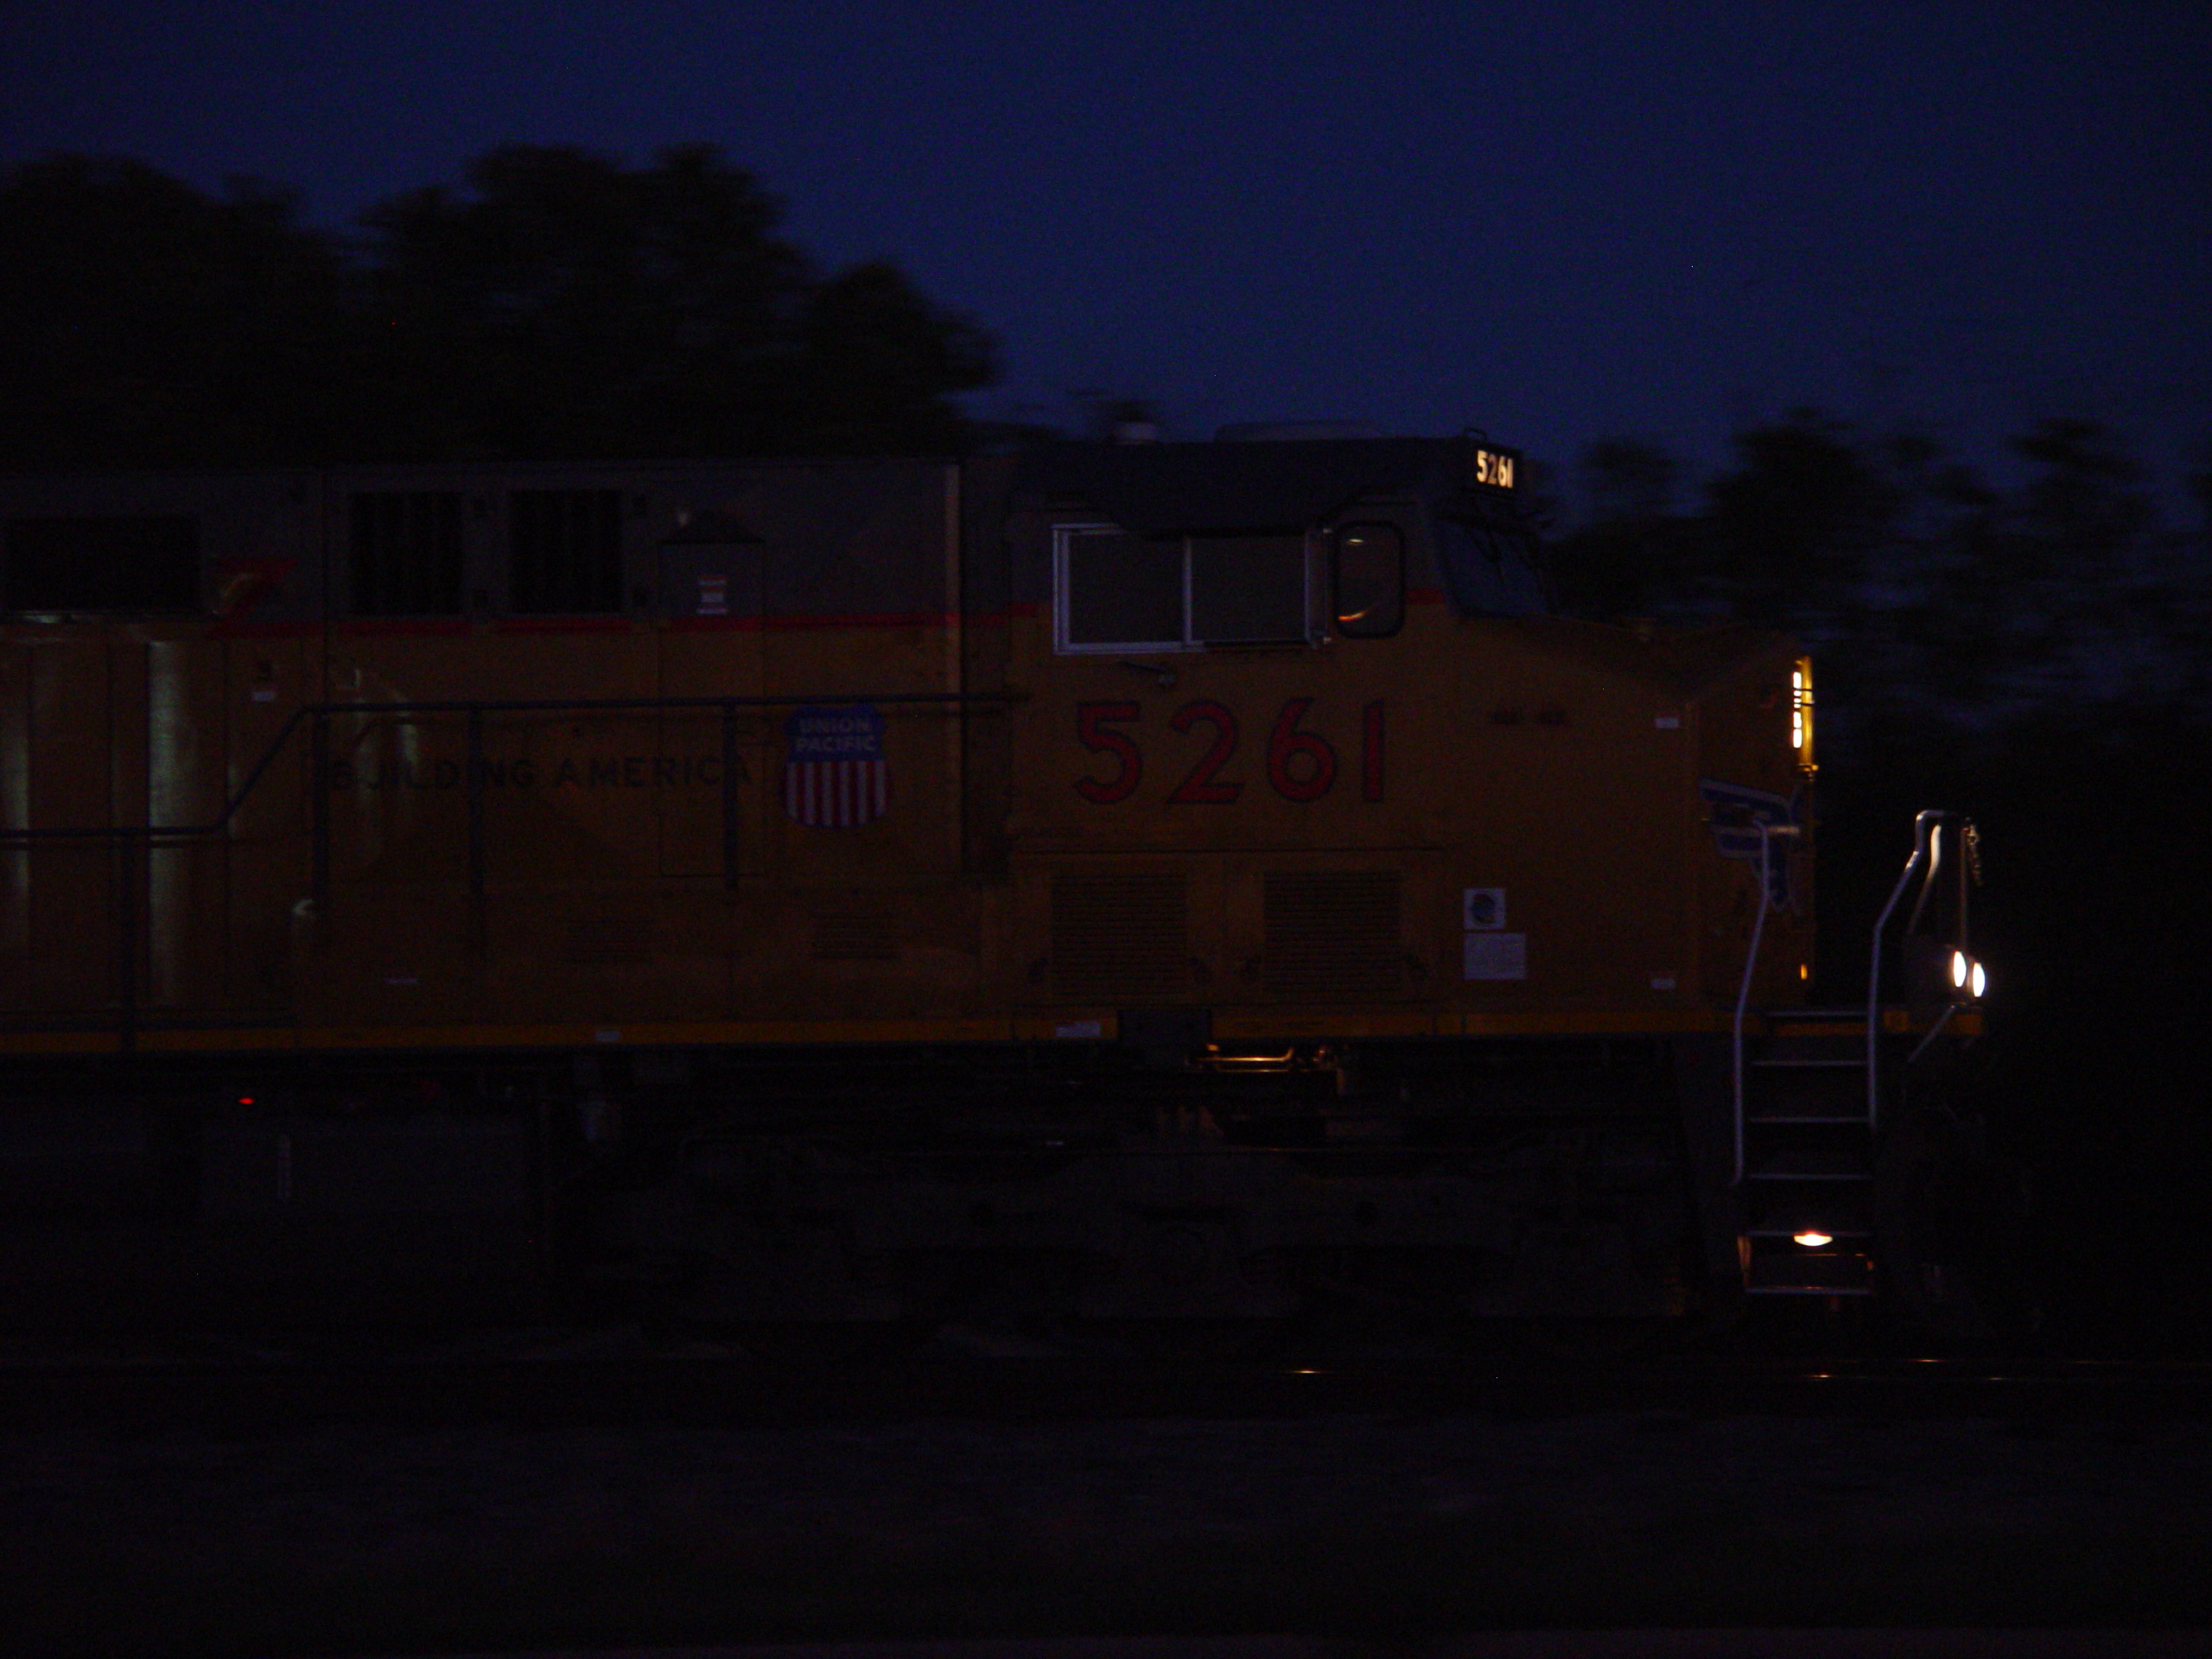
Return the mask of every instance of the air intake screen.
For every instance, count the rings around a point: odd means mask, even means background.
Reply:
[[[1270,992],[1295,995],[1338,995],[1395,993],[1402,988],[1404,961],[1401,936],[1400,879],[1389,872],[1270,873],[1264,882],[1265,982]]]
[[[623,561],[620,492],[610,490],[517,490],[510,497],[512,608],[518,613],[604,613],[621,611]]]
[[[1181,995],[1191,984],[1185,881],[1179,873],[1059,874],[1053,878],[1052,894],[1052,963],[1054,989],[1062,997],[1089,1001],[1135,1000]]]

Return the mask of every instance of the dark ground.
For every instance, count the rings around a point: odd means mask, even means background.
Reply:
[[[422,1362],[375,1376],[358,1367],[289,1365],[280,1409],[251,1366],[199,1367],[198,1406],[175,1411],[176,1370],[145,1370],[139,1410],[123,1392],[73,1415],[22,1371],[3,1379],[11,1427],[0,1434],[0,1592],[16,1650],[45,1653],[385,1653],[745,1642],[1297,1632],[1400,1643],[1465,1630],[1764,1627],[2197,1628],[2212,1624],[2212,1383],[2193,1369],[2145,1387],[1980,1365],[1945,1389],[1904,1380],[1889,1361],[1817,1379],[1798,1366],[1694,1361],[1479,1365],[1457,1382],[1432,1363],[1300,1385],[1276,1370],[948,1355],[810,1374],[703,1352],[594,1362],[602,1378],[692,1368],[678,1394],[552,1410],[556,1361],[491,1407],[470,1406],[471,1367]]]

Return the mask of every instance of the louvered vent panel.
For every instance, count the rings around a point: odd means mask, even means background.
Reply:
[[[1404,954],[1401,940],[1400,877],[1390,872],[1270,873],[1264,879],[1265,982],[1268,991],[1294,996],[1395,993],[1402,988]]]
[[[1190,982],[1187,902],[1185,880],[1179,874],[1126,873],[1055,874],[1052,889],[1052,963],[1054,988],[1062,998],[1111,1001],[1175,995],[1187,989]]]

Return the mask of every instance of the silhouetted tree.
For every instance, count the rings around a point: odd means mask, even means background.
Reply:
[[[1678,616],[1692,603],[1689,524],[1675,513],[1675,497],[1682,470],[1680,462],[1662,448],[1641,440],[1615,436],[1586,446],[1577,467],[1586,511],[1576,528],[1553,540],[1547,549],[1547,572],[1555,601],[1572,613],[1601,617]]]
[[[493,151],[469,167],[467,196],[434,187],[409,193],[371,210],[370,327],[383,429],[402,453],[557,457],[944,450],[958,446],[965,428],[948,396],[987,384],[994,373],[989,343],[972,324],[928,302],[888,262],[871,261],[824,281],[775,229],[779,209],[751,177],[702,144],[667,150],[651,168],[635,168],[573,149],[517,146]]]
[[[346,334],[344,263],[330,238],[300,224],[296,196],[244,180],[213,198],[138,162],[62,156],[30,162],[0,177],[0,464],[16,467],[222,465],[315,459],[333,448],[344,412],[332,372]]]
[[[2147,689],[2140,676],[2158,671],[2148,655],[2159,624],[2160,576],[2151,536],[2155,513],[2140,485],[2140,470],[2095,423],[2075,419],[2046,420],[2014,442],[2015,451],[2034,466],[2005,549],[2010,591],[2018,597],[2016,630],[2023,656],[2022,672],[2051,678],[2056,690],[2139,694]]]
[[[2013,449],[2033,469],[2018,490],[2001,494],[1955,467],[1915,481],[1923,531],[1918,541],[1887,550],[1886,566],[1904,638],[1916,651],[1912,687],[1981,725],[2022,718],[2107,726],[2129,709],[2156,707],[2183,715],[2196,655],[2183,639],[2187,619],[2202,609],[2180,539],[2160,531],[2139,469],[2094,423],[2072,419],[2045,420],[2014,442]]]
[[[1580,472],[1591,520],[1607,523],[1648,522],[1672,515],[1683,468],[1677,459],[1660,446],[1634,439],[1609,437],[1587,446],[1581,455]]]
[[[2202,553],[2212,558],[2212,448],[2199,454],[2187,483],[2198,509],[2199,519],[2197,527]]]
[[[799,317],[810,274],[802,254],[772,233],[778,210],[748,175],[722,164],[704,147],[669,152],[654,168],[636,170],[575,149],[515,146],[490,152],[467,168],[467,193],[433,185],[398,195],[367,211],[369,390],[374,416],[363,441],[398,455],[543,457],[763,452],[788,447],[799,405]]]
[[[942,452],[957,446],[965,438],[965,422],[945,400],[948,391],[979,389],[995,378],[991,343],[970,321],[930,302],[890,262],[868,261],[817,285],[809,295],[802,319],[798,384],[803,396],[798,426],[816,449],[842,452]]]
[[[778,230],[779,205],[706,144],[671,149],[642,168],[566,147],[507,146],[472,162],[459,191],[435,185],[400,194],[366,212],[357,243],[300,225],[294,197],[242,184],[218,200],[137,162],[56,157],[15,170],[0,186],[0,464],[111,466],[374,460],[924,452],[960,448],[968,429],[951,397],[992,379],[992,345],[973,323],[927,301],[890,263],[874,260],[825,278]]]
[[[1707,486],[1700,579],[1708,596],[1738,618],[1788,626],[1818,639],[1844,632],[1866,606],[1865,583],[1903,505],[1901,494],[1844,426],[1812,410],[1799,409],[1781,423],[1753,429],[1735,439],[1739,464]]]
[[[2000,492],[1924,435],[1908,432],[1876,442],[1811,410],[1738,437],[1736,465],[1708,483],[1697,511],[1673,510],[1674,464],[1665,452],[1641,441],[1609,440],[1584,452],[1585,520],[1550,548],[1554,586],[1567,609],[1591,615],[1652,614],[1679,622],[1740,620],[1786,628],[1822,648],[1824,683],[1844,715],[1828,729],[1841,737],[1864,719],[1983,730],[2034,718],[2107,725],[2133,709],[2190,720],[2212,715],[2212,675],[2203,647],[2212,632],[2212,562],[2159,527],[2138,467],[2093,423],[2053,418],[2030,429],[2012,447],[2031,469],[2019,487]]]

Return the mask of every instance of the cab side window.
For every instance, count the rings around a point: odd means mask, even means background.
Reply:
[[[1182,550],[1179,540],[1139,537],[1113,526],[1063,526],[1056,532],[1058,645],[1067,651],[1143,648],[1179,649],[1185,640],[1185,598]]]
[[[1230,645],[1303,642],[1308,632],[1305,541],[1298,535],[1206,535],[1190,537],[1191,634],[1193,643]]]
[[[1063,652],[1198,649],[1205,646],[1303,643],[1309,634],[1306,543],[1299,534],[1137,535],[1112,525],[1061,525],[1055,531],[1056,645]]]
[[[1335,534],[1332,552],[1333,611],[1337,632],[1346,638],[1380,638],[1396,633],[1404,620],[1404,537],[1398,526],[1385,523],[1355,523],[1340,527]]]

